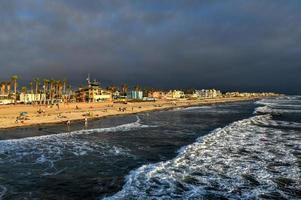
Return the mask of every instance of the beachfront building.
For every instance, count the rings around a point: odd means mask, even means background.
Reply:
[[[108,91],[101,89],[99,82],[96,81],[90,82],[90,80],[88,86],[79,88],[75,93],[76,99],[76,101],[81,102],[99,102],[107,100],[112,100],[112,93]]]
[[[10,97],[8,96],[10,95],[2,95],[1,93],[0,98],[0,105],[10,104],[14,103],[14,99]]]
[[[22,103],[28,104],[35,103],[42,103],[46,101],[47,100],[46,98],[46,94],[42,94],[26,93],[22,93],[24,92],[20,93],[19,97],[19,101],[17,102]]]
[[[185,98],[185,95],[183,91],[177,90],[170,90],[164,97],[164,99],[181,99]]]
[[[166,95],[166,93],[162,91],[151,91],[150,92],[149,91],[147,95],[149,98],[158,99],[163,99]]]
[[[227,92],[225,95],[225,97],[239,97],[240,95],[240,93],[238,92]]]
[[[130,99],[142,100],[143,98],[143,91],[139,91],[138,89],[138,91],[134,90],[127,93],[127,98]]]
[[[208,89],[210,90],[204,89],[200,90],[196,90],[194,93],[194,96],[197,96],[199,98],[214,98],[221,97],[222,95],[221,91],[213,89]]]
[[[110,91],[104,90],[101,89],[99,94],[95,95],[93,99],[94,99],[95,102],[105,101],[112,100],[112,93]]]

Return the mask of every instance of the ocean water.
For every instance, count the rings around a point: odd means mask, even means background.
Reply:
[[[71,124],[71,130],[67,130],[63,125],[44,126],[0,131],[0,199],[185,199],[301,199],[301,96],[283,96],[270,99],[265,99],[255,102],[243,102],[176,109],[167,111],[152,112],[135,115],[102,119],[89,122],[89,129],[83,129],[83,122]]]

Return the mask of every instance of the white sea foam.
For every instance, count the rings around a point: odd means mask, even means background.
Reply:
[[[190,107],[179,109],[183,111],[183,110],[186,111],[193,110],[206,109],[210,109],[214,106],[192,106],[194,107]]]
[[[264,99],[256,101],[255,103],[260,105],[264,105],[272,107],[282,107],[291,108],[300,109],[301,107],[301,96],[288,96],[290,97],[284,96],[280,96],[282,97],[272,98]]]
[[[11,145],[13,143],[18,143],[31,140],[39,140],[55,138],[62,137],[67,137],[75,135],[86,134],[97,133],[116,132],[124,132],[132,130],[144,128],[155,127],[155,126],[141,124],[141,120],[137,115],[137,120],[134,122],[126,124],[119,125],[114,127],[104,128],[89,129],[85,130],[81,130],[69,132],[55,134],[39,136],[30,137],[18,139],[2,140],[0,142],[0,152],[1,150],[1,146],[6,146],[5,144]]]
[[[273,108],[269,106],[262,106],[264,107],[259,107],[255,109],[254,113],[257,114],[277,114],[294,113],[301,113],[301,108],[300,110],[294,109],[281,109]]]
[[[75,131],[67,133],[54,134],[50,135],[18,139],[4,140],[0,141],[0,163],[20,164],[25,163],[44,166],[44,170],[42,175],[54,174],[61,170],[55,168],[55,163],[70,155],[77,156],[86,156],[91,153],[95,154],[101,158],[116,156],[133,156],[128,149],[100,141],[96,141],[83,137],[78,136],[85,136],[85,134],[115,132],[124,132],[139,129],[151,127],[151,126],[141,124],[141,119],[137,116],[137,120],[134,122],[113,127]]]
[[[301,129],[301,123],[292,122],[277,120],[272,120],[272,116],[271,115],[267,115],[270,116],[265,119],[257,120],[258,119],[251,120],[254,124],[264,126],[266,126],[278,128],[288,128],[297,129]]]
[[[230,199],[257,199],[264,195],[272,197],[275,195],[279,198],[297,199],[296,193],[289,191],[300,191],[300,169],[298,165],[297,159],[292,152],[300,149],[299,143],[301,138],[298,132],[291,131],[290,134],[279,129],[272,130],[266,127],[257,126],[254,122],[265,122],[271,119],[271,115],[261,115],[244,120],[232,123],[224,128],[217,129],[207,136],[200,138],[194,143],[182,149],[178,156],[172,160],[155,164],[145,165],[133,171],[127,176],[125,185],[121,191],[105,199],[215,199],[220,197],[224,197]],[[287,181],[287,185],[283,186],[283,181]]]
[[[287,96],[281,96],[281,97],[270,99],[263,99],[256,102],[256,104],[264,106],[256,108],[254,113],[257,114],[282,114],[293,113],[297,114],[301,113],[301,97],[299,96],[285,97]]]

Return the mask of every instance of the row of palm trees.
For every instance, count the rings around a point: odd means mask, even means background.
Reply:
[[[14,75],[12,76],[10,81],[4,81],[0,83],[1,89],[1,95],[13,95],[14,100],[15,104],[17,100],[17,82],[18,76],[16,75]],[[11,87],[13,87],[13,92],[12,94]]]
[[[4,81],[0,83],[1,87],[1,95],[10,94],[11,94],[11,87],[12,85],[14,89],[14,93],[18,92],[17,91],[17,82],[18,76],[15,75],[10,78],[12,79],[8,81]]]
[[[40,98],[40,102],[41,104],[43,100],[45,104],[50,102],[52,103],[55,101],[59,100],[63,100],[63,96],[69,94],[70,97],[71,91],[71,87],[68,83],[66,79],[62,80],[48,79],[44,79],[42,80],[38,78],[34,78],[30,83],[30,93],[33,94],[39,94],[44,96],[44,98]],[[23,88],[23,90],[27,89],[28,88]]]
[[[66,79],[62,80],[48,79],[44,79],[34,78],[29,84],[30,89],[29,92],[26,86],[25,88],[25,86],[21,88],[21,93],[26,94],[34,94],[36,98],[36,96],[40,95],[39,99],[40,103],[44,102],[45,104],[50,102],[52,103],[57,100],[62,99],[64,95],[70,95],[72,92],[71,87],[68,83]],[[11,77],[10,81],[4,81],[0,83],[1,95],[5,95],[11,97],[13,97],[16,104],[17,98],[18,77],[19,76],[15,75]],[[42,95],[45,98],[41,98]],[[12,88],[13,86],[13,91],[11,90]]]
[[[122,84],[119,89],[119,91],[120,91],[122,95],[126,95],[128,91],[129,88],[127,84]],[[112,92],[114,92],[118,91],[118,87],[114,85],[110,85],[112,86],[107,87],[107,91],[108,90]],[[135,92],[136,91],[137,91],[141,90],[141,86],[137,85],[134,87]]]
[[[20,92],[24,94],[34,94],[36,101],[40,101],[40,105],[41,103],[47,104],[52,103],[59,100],[64,100],[69,101],[71,97],[72,92],[72,88],[68,83],[66,79],[60,80],[50,79],[46,79],[34,78],[29,84],[29,89],[24,86],[21,88]],[[5,81],[0,83],[1,95],[8,95],[9,97],[14,99],[15,103],[17,102],[18,76],[14,74],[9,81]],[[106,88],[113,93],[119,91],[121,95],[125,96],[127,93],[129,88],[127,84],[123,84],[119,87],[112,85]],[[142,89],[138,84],[133,89],[137,91]],[[65,96],[68,99],[64,99]],[[13,92],[12,90],[13,87]]]

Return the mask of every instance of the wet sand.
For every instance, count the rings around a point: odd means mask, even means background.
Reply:
[[[198,100],[159,100],[155,102],[128,102],[127,104],[121,103],[108,102],[86,103],[71,103],[67,104],[61,103],[59,107],[55,105],[51,107],[43,105],[0,105],[0,129],[27,126],[31,126],[40,124],[63,123],[67,123],[68,121],[81,120],[96,118],[119,115],[130,114],[149,111],[161,110],[182,107],[220,103],[251,100],[261,98],[259,97],[253,97],[249,98],[245,97],[237,97],[233,98],[222,98]],[[27,119],[16,122],[16,117],[20,115],[21,112],[26,112]],[[43,111],[40,113],[37,111]]]

